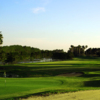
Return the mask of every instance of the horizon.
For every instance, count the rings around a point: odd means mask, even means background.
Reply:
[[[0,31],[2,31],[3,39],[3,45],[1,46],[12,45],[18,45],[34,47],[45,50],[49,50],[62,49],[65,51],[67,51],[71,45],[77,46],[78,45],[88,45],[88,47],[95,48],[99,48],[99,42],[100,32],[99,27],[100,19],[100,12],[99,14],[100,5],[99,7],[100,1],[98,0],[71,0],[54,0],[37,0],[39,1],[33,0],[4,0],[6,1],[1,0],[0,13],[1,11],[0,18],[0,23],[1,21],[0,27]]]

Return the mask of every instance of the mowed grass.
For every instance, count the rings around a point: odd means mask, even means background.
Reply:
[[[69,92],[82,90],[91,89],[100,89],[92,86],[91,87],[85,86],[84,82],[89,81],[89,79],[79,78],[73,77],[75,78],[67,77],[69,78],[65,77],[42,77],[40,78],[19,78],[15,79],[17,78],[11,78],[13,79],[7,78],[6,81],[6,86],[5,83],[5,79],[3,78],[0,79],[1,80],[0,83],[0,99],[9,98],[15,97],[28,95],[31,94],[43,92],[50,93],[59,92],[57,93],[62,92]]]
[[[100,89],[100,59],[79,59],[77,58],[73,60],[63,61],[52,62],[34,63],[20,64],[10,65],[0,66],[0,69],[1,77],[5,69],[8,74],[15,74],[19,75],[19,78],[0,78],[0,100],[2,99],[18,97],[22,97],[26,95],[34,94],[39,93],[46,93],[48,94],[53,93],[68,92],[84,90],[91,90]],[[84,72],[84,75],[78,76],[69,77],[67,76],[57,76],[59,75],[68,73],[69,72]],[[8,100],[12,100],[14,99],[10,99]]]

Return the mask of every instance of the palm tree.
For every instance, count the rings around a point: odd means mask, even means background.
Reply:
[[[80,56],[81,46],[82,45],[78,45],[78,56]]]
[[[85,49],[89,47],[87,46],[86,44]]]
[[[71,45],[71,50],[72,54],[74,51],[74,47],[75,46]]]
[[[4,44],[3,43],[3,40],[2,39],[3,37],[0,31],[0,45]]]

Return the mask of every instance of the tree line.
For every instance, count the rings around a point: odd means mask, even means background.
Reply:
[[[12,45],[8,46],[4,46],[0,47],[0,61],[6,63],[16,63],[22,61],[33,61],[35,59],[50,58],[54,59],[58,59],[63,60],[71,58],[69,54],[68,56],[68,53],[63,51],[64,50],[55,49],[57,50],[41,50],[38,48],[31,47],[27,46],[15,45]]]
[[[63,49],[49,50],[41,50],[38,48],[36,48],[28,46],[15,45],[11,45],[9,46],[0,46],[0,61],[4,63],[4,64],[7,63],[16,63],[22,61],[33,61],[35,59],[49,58],[61,60],[72,59],[74,57],[92,56],[100,56],[100,48],[91,48],[87,49],[88,46],[86,45],[87,46],[82,45],[84,46],[79,45],[77,46],[71,45],[68,51],[66,52],[63,51]],[[3,43],[3,37],[1,33],[0,35],[0,45],[4,44]]]
[[[100,48],[88,48],[85,52],[87,56],[94,57],[100,57]]]

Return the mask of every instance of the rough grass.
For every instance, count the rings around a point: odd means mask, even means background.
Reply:
[[[100,89],[100,78],[99,80],[100,74],[100,59],[75,59],[73,60],[64,61],[52,62],[38,63],[28,64],[30,63],[24,64],[20,64],[10,65],[0,66],[0,75],[2,75],[5,69],[7,73],[16,74],[20,76],[19,78],[6,78],[6,85],[5,82],[5,78],[0,77],[0,99],[13,98],[8,100],[15,100],[15,97],[24,97],[26,94],[26,98],[27,97],[31,95],[41,95],[46,94],[48,95],[53,93],[70,92],[84,90],[91,90]],[[65,74],[68,72],[83,72],[86,74],[79,76],[75,76],[71,77],[67,76],[57,76],[61,74]]]

